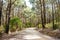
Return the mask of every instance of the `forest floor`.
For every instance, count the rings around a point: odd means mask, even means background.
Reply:
[[[15,33],[7,35],[8,34],[4,34],[1,38],[0,36],[0,40],[60,40],[55,38],[54,38],[43,34],[36,30],[34,29],[36,28],[27,28],[23,30],[21,30],[21,31],[16,33],[15,35]]]
[[[44,30],[39,29],[38,31],[43,34],[56,38],[60,39],[60,29],[52,30],[54,29],[42,29]]]

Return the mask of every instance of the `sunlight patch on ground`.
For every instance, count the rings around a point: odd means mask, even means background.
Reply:
[[[37,35],[26,35],[22,38],[25,39],[38,39],[43,38]]]

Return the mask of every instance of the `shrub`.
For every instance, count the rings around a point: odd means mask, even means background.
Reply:
[[[54,24],[54,30],[57,29],[59,29],[59,25],[58,24]]]
[[[42,24],[39,24],[38,27],[41,28],[42,28]]]
[[[17,28],[21,29],[22,25],[23,25],[21,20],[19,19],[21,18],[15,17],[11,19],[10,22],[10,29],[12,30],[16,30],[16,28]]]
[[[27,23],[26,21],[26,27],[31,27],[32,25],[32,23],[28,21]]]
[[[44,26],[47,28],[52,28],[52,23],[49,23]]]
[[[0,32],[1,34],[4,30],[4,27],[0,27]]]

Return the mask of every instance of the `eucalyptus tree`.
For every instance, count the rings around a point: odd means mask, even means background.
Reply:
[[[24,11],[23,11],[26,6],[24,3],[26,2],[23,0],[8,0],[10,1],[6,1],[8,2],[7,6],[6,17],[7,21],[6,19],[6,28],[5,32],[8,33],[9,31],[9,26],[12,13],[11,12],[13,11],[11,11],[13,8],[12,6],[14,6],[14,12],[13,14],[14,16],[18,16],[19,18],[24,19],[22,18],[23,16]],[[22,21],[23,21],[24,20],[22,20]]]
[[[45,0],[39,0],[40,4],[41,9],[40,7],[41,11],[41,18],[43,30],[45,28],[46,20],[46,12],[45,8],[46,4],[45,6]]]
[[[55,22],[54,24],[55,16],[55,6],[56,0],[51,0],[52,10],[52,19],[53,29],[55,28],[55,24],[54,26]]]
[[[13,2],[11,1],[13,0],[9,0],[8,3],[6,13],[6,26],[5,33],[9,34],[7,33],[9,33],[9,28],[10,20],[10,16],[12,4],[14,4],[16,0]]]
[[[0,0],[0,25],[1,27],[1,23],[2,13],[3,1],[4,0]]]
[[[37,16],[40,16],[38,17],[38,22],[37,25],[40,24],[40,18],[42,22],[42,27],[45,28],[45,24],[46,24],[46,12],[45,12],[46,10],[45,7],[46,5],[45,5],[45,0],[30,0],[31,4],[33,5],[33,8],[36,13]],[[41,17],[40,17],[41,16]]]
[[[57,19],[58,23],[60,19],[60,0],[57,0],[57,10],[56,10],[58,14],[56,15],[58,16]]]

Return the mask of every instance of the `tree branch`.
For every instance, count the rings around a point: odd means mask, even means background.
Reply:
[[[10,4],[13,5],[14,4],[16,0],[15,1]]]

